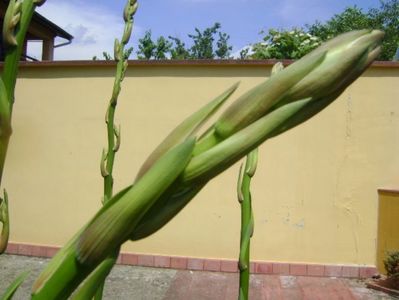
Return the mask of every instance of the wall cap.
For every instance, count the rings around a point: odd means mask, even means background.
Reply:
[[[294,62],[294,60],[278,60],[274,59],[266,60],[207,60],[202,60],[129,60],[129,66],[146,67],[168,67],[172,66],[181,67],[266,67],[270,67],[279,61],[286,65],[288,65]],[[20,62],[20,68],[33,68],[56,67],[106,67],[115,66],[115,61],[95,60],[97,61],[89,60],[71,60],[67,61],[50,61],[28,62],[24,61]],[[370,66],[374,68],[399,68],[399,62],[389,61],[376,61]],[[4,63],[0,63],[0,67],[1,69]]]
[[[398,195],[399,197],[399,188],[381,188],[377,189],[377,190],[380,195],[381,193],[388,194]]]

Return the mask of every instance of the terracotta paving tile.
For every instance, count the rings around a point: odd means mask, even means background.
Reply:
[[[25,255],[30,256],[32,252],[32,247],[31,245],[23,244],[19,244],[18,247],[18,254],[21,255]]]
[[[18,244],[12,243],[8,243],[6,251],[6,253],[11,254],[18,254]]]
[[[46,257],[47,249],[47,247],[45,246],[32,246],[30,255],[37,257]]]
[[[355,266],[343,266],[342,269],[342,277],[351,278],[358,278],[359,276],[359,267]]]
[[[158,267],[167,268],[171,267],[171,258],[167,256],[155,256],[154,259],[154,267]]]
[[[122,264],[129,265],[138,265],[138,255],[129,253],[122,253]]]
[[[221,263],[221,272],[237,272],[238,270],[238,263],[239,262],[235,261],[222,260]]]
[[[220,271],[221,264],[220,260],[206,259],[204,261],[204,270],[209,271]]]
[[[189,258],[187,264],[187,268],[190,270],[203,270],[204,268],[204,260],[202,259]]]
[[[140,266],[144,266],[153,267],[154,265],[154,256],[150,255],[138,255],[138,265]]]
[[[187,258],[179,257],[171,257],[170,260],[170,264],[171,268],[176,269],[187,269]]]
[[[255,273],[260,274],[272,274],[273,272],[273,264],[271,263],[262,262],[258,262],[256,263],[255,264]]]
[[[256,267],[256,263],[254,262],[250,262],[250,272],[251,274],[255,273]]]
[[[307,267],[307,275],[310,276],[324,276],[324,265],[310,264],[308,264]]]
[[[117,259],[116,264],[122,264],[122,254],[119,254]]]
[[[370,278],[376,274],[378,274],[377,268],[373,267],[365,266],[367,267],[359,267],[359,274],[360,278]]]
[[[305,264],[290,264],[290,275],[302,276],[306,276],[307,274],[307,265]]]
[[[342,275],[342,266],[334,265],[327,265],[326,267],[325,265],[324,275],[328,277],[341,277]]]
[[[273,274],[285,275],[289,275],[289,264],[285,263],[273,263]]]
[[[56,255],[56,254],[59,250],[59,248],[57,247],[51,246],[47,246],[46,249],[46,257],[50,258]]]

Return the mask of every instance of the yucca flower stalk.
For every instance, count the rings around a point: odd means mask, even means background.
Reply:
[[[254,218],[252,206],[252,197],[250,189],[251,180],[255,173],[258,159],[258,147],[247,155],[245,165],[241,165],[237,187],[237,194],[238,200],[241,206],[241,223],[240,248],[238,266],[240,274],[239,279],[239,300],[247,300],[249,292],[250,262],[250,240],[254,231]]]
[[[11,118],[14,100],[14,93],[16,81],[19,62],[23,49],[25,36],[27,31],[36,6],[43,4],[45,0],[10,0],[4,18],[3,23],[2,40],[5,51],[5,56],[3,70],[0,79],[0,187],[1,183],[9,141],[12,131],[11,122]],[[5,251],[8,243],[9,234],[8,197],[4,188],[4,197],[0,199],[0,222],[2,225],[2,230],[0,233],[0,254]]]
[[[125,47],[128,43],[131,36],[133,25],[133,17],[137,10],[138,4],[136,0],[128,0],[125,6],[123,16],[125,24],[123,34],[121,40],[116,39],[114,45],[114,59],[117,64],[112,93],[106,112],[105,119],[107,130],[107,140],[108,142],[107,149],[103,149],[100,166],[101,174],[104,179],[104,190],[103,203],[104,205],[113,197],[113,169],[116,153],[119,149],[121,142],[121,128],[115,125],[115,115],[118,99],[121,89],[121,84],[124,78],[128,65],[128,57],[124,56]],[[117,260],[120,249],[118,248],[105,259],[86,279],[78,290],[73,296],[74,300],[85,299],[90,299],[101,300],[103,294],[104,282]]]
[[[125,241],[143,238],[153,233],[163,226],[181,210],[201,189],[207,182],[246,155],[265,141],[305,121],[326,107],[344,91],[369,65],[378,55],[383,34],[381,31],[362,30],[345,34],[332,40],[240,97],[199,139],[195,138],[196,129],[216,108],[210,104],[192,116],[175,129],[146,162],[135,182],[111,198],[99,211],[71,240],[53,259],[37,280],[33,289],[33,299],[64,299],[98,266]],[[230,95],[229,91],[223,95]]]
[[[239,300],[247,300],[249,296],[250,261],[250,241],[254,232],[254,217],[252,205],[252,194],[250,190],[251,180],[255,173],[258,162],[258,147],[249,153],[246,157],[245,164],[240,165],[240,169],[237,186],[237,197],[241,207],[241,223],[240,246],[238,265],[240,274],[239,283]],[[271,73],[272,76],[284,68],[283,63],[279,62],[273,66]]]
[[[11,119],[14,100],[14,93],[19,63],[24,44],[24,40],[33,14],[36,7],[44,3],[44,0],[10,0],[3,19],[2,44],[5,54],[3,69],[0,79],[0,186],[1,186],[3,171],[9,142],[12,132]],[[0,197],[0,223],[1,227],[0,236],[0,254],[4,253],[7,247],[10,233],[10,226],[8,202],[8,195],[5,188],[3,198]],[[17,277],[11,284],[0,298],[6,300],[12,299],[13,295],[28,275],[28,271]]]

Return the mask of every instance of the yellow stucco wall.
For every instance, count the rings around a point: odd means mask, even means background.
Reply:
[[[261,146],[258,170],[253,182],[253,203],[255,214],[255,232],[252,244],[252,259],[259,260],[320,263],[375,264],[378,204],[377,188],[383,186],[397,186],[399,177],[399,68],[374,68],[370,69],[333,104],[310,121],[283,135],[266,142]],[[10,194],[12,228],[11,241],[50,245],[61,245],[90,218],[100,206],[102,191],[102,180],[99,170],[100,153],[105,143],[104,113],[113,82],[113,66],[81,67],[23,67],[17,84],[13,123],[14,129],[6,165],[4,185]],[[148,154],[172,128],[188,115],[239,79],[241,84],[233,99],[268,76],[271,66],[221,65],[134,66],[129,69],[124,82],[117,114],[117,123],[122,124],[122,145],[115,164],[115,191],[132,182],[139,167]],[[147,240],[126,244],[123,249],[130,252],[199,257],[236,258],[238,253],[239,233],[239,206],[236,199],[235,188],[238,169],[237,165],[212,181],[172,222]]]

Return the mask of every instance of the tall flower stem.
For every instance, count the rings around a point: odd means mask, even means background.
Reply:
[[[240,243],[239,266],[240,275],[239,288],[239,300],[247,300],[249,293],[250,263],[250,238],[252,237],[254,229],[254,220],[252,206],[252,199],[250,189],[251,178],[252,178],[256,170],[258,158],[258,148],[255,149],[246,156],[245,169],[241,165],[237,189],[238,199],[241,205],[241,232]],[[272,67],[271,76],[284,69],[282,63],[278,62]]]
[[[103,149],[100,168],[102,177],[104,178],[103,197],[104,206],[113,196],[113,170],[116,152],[119,150],[121,138],[120,126],[115,126],[115,114],[119,96],[121,89],[121,84],[124,78],[126,70],[128,66],[128,57],[125,56],[125,47],[129,41],[131,35],[133,24],[133,16],[137,9],[137,0],[128,0],[125,6],[124,13],[124,17],[125,25],[121,41],[116,39],[114,45],[114,58],[117,64],[112,93],[106,112],[105,120],[107,131],[107,149]],[[73,299],[90,299],[94,297],[95,300],[102,299],[104,287],[104,282],[117,260],[119,254],[120,246],[118,249],[108,256],[87,278],[81,287],[74,296]]]
[[[250,189],[251,179],[256,171],[258,156],[258,148],[249,153],[246,158],[245,167],[241,166],[237,188],[238,199],[241,206],[241,232],[240,243],[239,266],[240,275],[239,284],[239,300],[247,300],[249,292],[250,262],[250,238],[252,237],[254,229],[254,221]]]
[[[0,186],[2,178],[7,152],[10,137],[12,133],[11,120],[12,110],[14,102],[14,93],[19,63],[21,55],[23,50],[25,37],[36,6],[43,4],[45,0],[10,0],[6,12],[4,16],[2,38],[3,46],[5,50],[5,55],[3,69],[0,79]],[[0,223],[3,225],[0,233],[0,255],[6,250],[8,242],[10,226],[9,221],[8,202],[6,190],[4,190],[4,198],[0,198]]]

